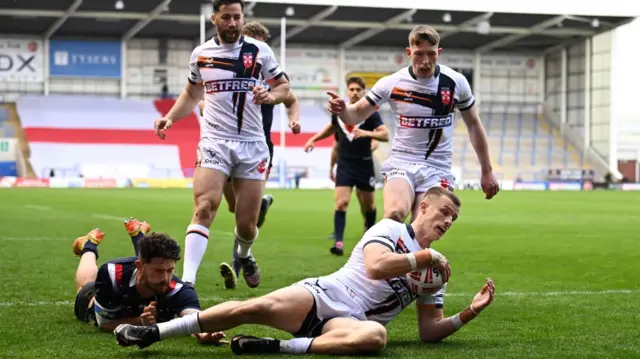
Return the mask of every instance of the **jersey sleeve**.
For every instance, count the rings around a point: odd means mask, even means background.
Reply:
[[[376,108],[390,100],[390,97],[393,90],[393,79],[390,75],[384,77],[377,81],[370,91],[364,96],[367,100],[372,106]]]
[[[444,295],[446,291],[447,284],[445,283],[438,291],[432,294],[428,295],[419,296],[416,301],[418,305],[435,306],[436,309],[442,309],[444,304]]]
[[[95,290],[94,309],[96,316],[96,320],[99,326],[113,320],[123,318],[125,314],[125,308],[122,302],[122,297],[116,293],[111,277],[109,269],[109,263],[105,263],[99,268],[97,277],[95,283]]]
[[[199,64],[198,65],[200,54],[200,47],[196,47],[192,53],[190,58],[189,67],[189,72],[188,79],[191,84],[196,85],[201,84],[203,81],[201,75]]]
[[[472,92],[470,85],[467,79],[464,75],[460,74],[457,83],[458,94],[457,92],[458,99],[456,107],[459,111],[466,111],[470,109],[475,103],[475,99]]]
[[[270,46],[266,45],[261,46],[260,52],[264,52],[262,67],[261,71],[262,75],[265,80],[269,80],[273,79],[276,80],[285,75],[277,60],[273,51]]]
[[[181,312],[187,309],[192,309],[201,310],[201,308],[197,294],[195,290],[192,286],[184,286],[170,298],[170,307],[175,316],[179,316]]]
[[[368,245],[374,243],[382,244],[391,250],[395,252],[396,247],[398,244],[398,240],[400,237],[400,233],[396,229],[397,222],[390,219],[383,219],[368,230],[363,237],[363,250]]]

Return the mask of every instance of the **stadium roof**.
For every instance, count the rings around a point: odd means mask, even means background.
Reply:
[[[417,24],[427,24],[436,28],[443,37],[442,46],[449,49],[466,49],[480,51],[515,51],[542,52],[616,27],[633,20],[633,17],[621,17],[607,16],[596,18],[577,16],[568,14],[546,15],[481,12],[378,8],[248,2],[245,11],[248,20],[260,21],[268,27],[272,36],[271,42],[275,47],[279,42],[281,17],[287,16],[287,44],[341,45],[345,47],[360,46],[379,46],[406,47],[408,30]],[[0,11],[0,34],[26,34],[59,37],[90,37],[128,39],[135,37],[188,39],[199,40],[202,0],[9,0],[4,2]],[[209,36],[214,33],[213,26],[207,18],[206,27]],[[119,1],[125,6],[118,10],[115,6]]]

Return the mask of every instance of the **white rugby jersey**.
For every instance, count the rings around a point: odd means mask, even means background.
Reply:
[[[390,157],[403,161],[423,163],[435,168],[450,171],[452,162],[452,142],[455,125],[455,109],[466,111],[474,105],[475,100],[468,82],[464,75],[444,65],[436,65],[434,75],[430,78],[419,78],[414,74],[411,66],[403,68],[395,73],[382,78],[376,83],[365,97],[373,107],[389,102],[392,112],[396,118],[396,132],[393,139]]]
[[[267,80],[280,78],[283,73],[271,48],[265,43],[246,36],[241,36],[238,41],[232,44],[222,43],[216,36],[195,49],[191,54],[189,81],[193,84],[202,84],[205,88],[205,107],[201,127],[201,137],[205,137],[243,141],[265,141],[260,105],[254,104],[251,90],[256,85],[263,85]]]
[[[405,276],[398,277],[386,280],[374,280],[369,278],[365,268],[363,250],[368,244],[377,243],[387,246],[395,253],[408,253],[423,250],[415,239],[415,233],[410,225],[401,223],[390,219],[383,219],[369,229],[355,247],[348,261],[342,268],[330,275],[323,277],[323,279],[334,281],[344,285],[353,301],[358,304],[369,320],[372,320],[385,325],[395,317],[406,307],[417,299],[420,304],[434,305],[438,308],[442,308],[444,292],[446,291],[446,283],[437,293],[417,297],[411,290]]]

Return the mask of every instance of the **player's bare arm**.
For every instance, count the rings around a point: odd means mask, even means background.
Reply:
[[[289,90],[287,98],[283,102],[286,108],[287,114],[289,121],[289,126],[292,130],[294,134],[300,133],[300,105],[298,100],[296,96],[293,91]]]
[[[359,100],[354,104],[346,104],[344,100],[336,94],[332,92],[326,92],[331,97],[328,108],[331,113],[336,114],[348,125],[355,125],[369,118],[377,109],[377,108],[370,103],[366,98],[366,97]]]
[[[389,138],[389,133],[387,127],[384,125],[380,125],[373,131],[369,131],[358,129],[354,130],[355,137],[358,138],[364,137],[368,137],[374,140],[382,142],[388,142]]]
[[[481,181],[481,185],[486,195],[486,198],[489,199],[496,195],[499,190],[498,184],[493,174],[488,143],[485,130],[480,119],[477,107],[474,103],[468,110],[460,112],[467,128],[472,145],[475,151],[481,167],[482,176]]]
[[[335,131],[334,126],[333,128],[332,124],[329,124],[326,126],[319,132],[310,138],[305,145],[304,149],[306,153],[307,152],[312,151],[315,146],[315,142],[322,140],[332,135]]]
[[[155,121],[154,128],[157,135],[163,140],[166,136],[163,131],[168,130],[172,125],[175,122],[189,115],[197,104],[203,99],[204,93],[204,87],[200,85],[188,82],[184,89],[169,112],[165,117]]]
[[[443,281],[446,283],[449,277],[450,271],[448,261],[439,253],[427,248],[420,251],[406,254],[401,254],[392,252],[388,245],[390,240],[380,237],[379,242],[372,242],[365,246],[363,250],[365,268],[369,277],[374,280],[383,280],[403,276],[412,271],[418,269],[423,269],[430,265],[438,268],[443,275]]]
[[[272,90],[267,92],[267,99],[263,103],[275,104],[279,104],[285,102],[289,96],[290,90],[290,85],[285,75],[280,77],[276,79],[271,79],[267,81],[268,84]]]
[[[489,278],[480,291],[476,294],[471,303],[468,307],[452,316],[445,318],[442,308],[438,308],[434,305],[427,305],[417,302],[417,306],[418,326],[420,339],[425,342],[438,342],[458,331],[461,327],[477,317],[492,301],[495,293],[495,286],[492,280]]]

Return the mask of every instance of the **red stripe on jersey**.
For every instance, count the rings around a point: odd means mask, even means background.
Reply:
[[[177,282],[173,280],[172,280],[169,285],[168,288],[167,292],[170,292],[174,290],[177,284]]]
[[[117,286],[120,286],[122,281],[122,276],[123,268],[122,264],[115,264],[115,281]]]

